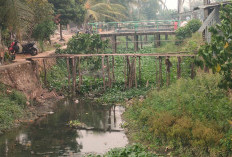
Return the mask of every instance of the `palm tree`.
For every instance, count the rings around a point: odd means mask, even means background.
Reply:
[[[85,18],[85,23],[87,23],[91,18],[96,22],[101,20],[106,19],[113,21],[119,21],[127,17],[125,16],[126,10],[126,8],[120,4],[112,3],[108,0],[107,1],[101,0],[87,0],[85,4],[85,8],[87,12]]]
[[[1,26],[3,26],[9,29],[12,33],[14,32],[19,40],[21,40],[22,35],[22,31],[28,29],[32,23],[34,16],[33,12],[26,4],[19,0],[0,0],[0,22]]]

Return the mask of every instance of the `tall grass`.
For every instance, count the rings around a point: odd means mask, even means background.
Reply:
[[[231,154],[232,143],[231,139],[232,135],[232,130],[229,122],[232,118],[232,103],[228,98],[225,91],[219,89],[217,85],[220,80],[220,76],[216,75],[206,75],[204,74],[193,80],[189,79],[180,79],[169,88],[164,89],[159,92],[155,91],[151,92],[148,97],[143,103],[139,102],[128,109],[125,115],[126,118],[129,122],[129,127],[137,132],[133,135],[134,139],[144,143],[148,142],[156,147],[165,146],[169,147],[170,149],[174,149],[173,155],[190,156],[230,156]]]

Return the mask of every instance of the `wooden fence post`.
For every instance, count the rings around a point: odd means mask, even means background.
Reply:
[[[43,63],[44,75],[44,83],[46,87],[47,85],[47,71],[46,66],[45,59],[43,59]]]
[[[155,72],[156,78],[156,87],[160,86],[159,85],[158,70],[159,72],[159,60],[157,56],[155,59],[155,64],[156,62],[155,66],[156,74]]]
[[[74,56],[72,59],[72,67],[73,73],[72,71],[73,77],[72,75],[73,81],[73,94],[75,97],[76,91],[76,59]]]
[[[139,82],[141,82],[141,56],[139,56]]]
[[[160,42],[161,38],[161,35],[159,34],[157,34],[157,45],[158,47],[161,46],[161,40]]]
[[[102,56],[102,72],[103,84],[104,92],[106,90],[105,83],[105,75],[104,71],[105,67],[104,62],[104,56]]]
[[[181,77],[181,57],[178,57],[177,70],[177,78],[180,79]]]

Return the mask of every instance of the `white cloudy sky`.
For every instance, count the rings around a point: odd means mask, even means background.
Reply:
[[[166,2],[168,9],[177,9],[177,0],[166,0]]]

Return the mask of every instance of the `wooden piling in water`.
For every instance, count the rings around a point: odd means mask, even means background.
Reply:
[[[43,59],[43,63],[44,77],[44,83],[46,87],[47,85],[47,71],[46,66],[45,59]]]
[[[81,57],[78,57],[78,68],[79,80],[78,89],[80,92],[81,88],[82,82],[81,67]]]
[[[70,92],[71,90],[71,80],[70,82],[71,78],[70,68],[69,57],[67,57],[66,60],[67,67],[68,77],[68,86]]]
[[[178,58],[177,69],[177,78],[180,79],[181,77],[181,57],[176,57]]]
[[[103,84],[104,92],[106,90],[105,81],[105,75],[104,68],[105,70],[104,60],[104,56],[102,56],[102,72]]]
[[[72,75],[73,81],[73,93],[72,91],[73,95],[76,95],[76,59],[74,56],[72,59],[72,68],[73,72],[72,73],[73,77]]]

